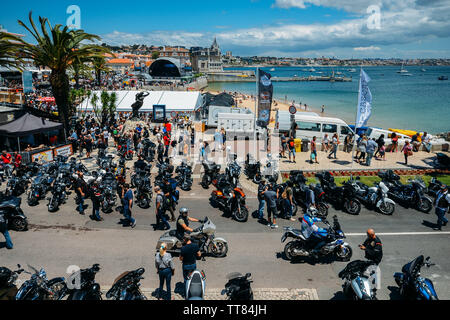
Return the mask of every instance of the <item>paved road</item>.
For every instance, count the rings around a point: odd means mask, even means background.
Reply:
[[[144,211],[135,206],[133,213],[137,220],[137,227],[133,230],[123,227],[118,223],[121,216],[116,212],[104,216],[103,223],[89,220],[90,207],[84,217],[74,210],[73,194],[58,213],[48,213],[45,200],[38,207],[29,208],[25,202],[22,207],[29,218],[31,226],[29,231],[24,233],[11,232],[15,247],[11,252],[0,248],[0,264],[11,267],[18,263],[45,267],[50,277],[65,275],[68,265],[77,265],[83,268],[99,262],[103,269],[97,278],[101,285],[109,286],[117,276],[124,271],[144,266],[147,270],[143,288],[154,288],[159,285],[154,269],[153,260],[156,242],[163,231],[154,231],[152,226],[155,222],[154,207]],[[226,274],[237,271],[243,273],[249,272],[253,274],[255,288],[316,289],[320,299],[341,299],[341,280],[336,276],[346,263],[291,263],[283,259],[281,253],[284,247],[280,240],[283,226],[291,225],[299,227],[299,222],[279,221],[280,229],[274,231],[252,218],[246,223],[240,223],[221,216],[220,212],[209,205],[208,198],[210,192],[194,185],[193,190],[183,194],[179,205],[190,208],[192,216],[202,218],[207,216],[217,225],[217,235],[228,239],[230,251],[227,257],[222,259],[207,258],[205,262],[199,261],[198,266],[206,272],[208,288],[222,288],[226,281]],[[436,218],[433,212],[429,215],[398,207],[393,216],[388,217],[363,209],[359,216],[353,216],[340,212],[330,211],[330,216],[337,214],[354,252],[353,259],[363,259],[363,252],[357,248],[364,240],[367,227],[373,227],[377,233],[386,234],[380,236],[384,246],[384,257],[381,265],[382,277],[382,288],[378,294],[380,299],[396,299],[392,274],[400,270],[402,266],[420,254],[429,255],[437,265],[428,270],[424,269],[422,274],[432,278],[441,299],[450,299],[450,267],[449,248],[450,232],[437,232],[424,225],[423,221],[435,222]],[[252,193],[248,202],[251,213],[257,208],[257,202]],[[181,281],[180,264],[177,260],[175,281]]]

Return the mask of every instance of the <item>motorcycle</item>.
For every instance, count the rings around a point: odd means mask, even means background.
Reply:
[[[69,295],[67,300],[102,300],[101,292],[99,284],[95,282],[95,278],[96,274],[100,271],[100,267],[98,264],[94,264],[91,268],[83,269],[79,271],[80,280],[80,284],[79,288],[70,289],[65,293]]]
[[[0,267],[0,301],[9,300],[14,300],[16,295],[17,295],[18,289],[16,285],[17,280],[19,275],[24,271],[19,264],[18,266],[19,270],[13,271],[5,267]]]
[[[156,145],[147,138],[146,137],[143,141],[143,150],[142,154],[143,154],[145,160],[149,162],[153,162],[155,157],[156,151],[155,153],[156,147]]]
[[[339,277],[344,280],[343,291],[345,295],[353,300],[376,300],[376,296],[372,288],[370,279],[376,271],[369,272],[367,268],[375,263],[371,261],[356,260],[351,262],[339,273]]]
[[[181,165],[177,167],[176,171],[175,172],[179,175],[175,178],[178,182],[178,184],[183,191],[187,191],[191,190],[192,185],[193,181],[192,176],[192,166],[188,165],[183,161]]]
[[[337,209],[342,208],[350,214],[354,215],[358,215],[361,210],[361,203],[356,197],[354,190],[349,184],[345,184],[341,187],[336,186],[334,182],[334,178],[329,171],[322,173],[317,173],[316,176],[319,180],[322,188],[325,193],[324,198],[327,202],[332,203]]]
[[[234,160],[228,164],[225,170],[225,176],[226,174],[228,180],[231,184],[231,185],[235,187],[238,185],[240,176],[241,174],[241,168],[238,163]]]
[[[155,185],[160,185],[165,177],[166,177],[170,178],[172,175],[175,169],[174,166],[167,163],[164,163],[160,164],[156,164],[156,166],[158,169],[158,173],[156,177],[155,178]]]
[[[359,181],[361,177],[356,177],[356,181],[352,178],[346,182],[354,189],[354,193],[359,200],[367,206],[371,208],[375,208],[379,210],[381,214],[388,215],[392,215],[395,210],[395,202],[388,198],[389,189],[384,182],[380,182],[373,187],[369,187]]]
[[[434,161],[435,166],[442,169],[450,169],[450,157],[447,155],[441,152],[437,153],[436,154],[436,158]]]
[[[142,180],[138,180],[140,181],[135,191],[135,195],[136,201],[139,207],[143,209],[147,209],[150,207],[153,195],[151,183],[150,178],[146,176]]]
[[[417,300],[439,300],[432,281],[430,279],[421,277],[420,273],[422,266],[430,267],[436,265],[430,262],[430,257],[427,257],[425,260],[422,254],[415,259],[407,264],[402,268],[402,272],[398,272],[394,274],[394,278],[396,283],[399,287],[400,295],[406,298],[411,298]]]
[[[133,155],[134,153],[132,149],[131,148],[129,149],[126,144],[122,144],[124,145],[119,145],[118,152],[119,157],[129,161],[133,159]]]
[[[282,194],[286,189],[289,185],[288,183],[284,183],[282,184],[274,185],[273,187],[274,191],[277,191],[278,190],[279,195],[280,195],[276,202],[278,212],[281,213],[285,212],[284,204],[283,203],[283,199],[281,196]],[[291,204],[292,209],[292,214],[295,215],[297,213],[298,209],[297,205],[294,199],[292,200],[294,200]]]
[[[28,189],[29,179],[30,175],[24,176],[19,176],[13,175],[8,181],[7,185],[6,194],[6,195],[19,196],[26,192],[27,187]]]
[[[292,188],[293,192],[293,199],[296,206],[302,206],[306,212],[307,208],[308,210],[306,201],[308,189],[309,189],[308,185],[306,184],[307,180],[302,171],[295,170],[290,172],[290,177],[286,184]],[[313,191],[314,193],[316,207],[318,211],[316,215],[320,218],[326,218],[328,215],[329,206],[325,200],[325,193],[319,184],[315,186]]]
[[[116,192],[117,184],[114,180],[114,182],[108,183],[104,183],[100,185],[101,196],[101,200],[102,208],[101,206],[102,212],[103,212],[107,214],[112,212],[114,207],[116,203],[117,197]]]
[[[234,185],[228,180],[226,176],[221,175],[218,180],[213,181],[213,185],[217,188],[211,194],[210,202],[213,207],[219,207],[222,211],[231,215],[235,219],[239,222],[247,222],[249,214],[248,208],[246,204],[246,196],[243,190],[239,187]]]
[[[133,271],[128,271],[122,274],[115,280],[113,285],[106,294],[106,298],[112,300],[122,300],[120,301],[128,300],[126,301],[135,300],[147,300],[147,299],[140,289],[140,281],[145,278],[141,276],[145,273],[145,268],[140,268]]]
[[[205,290],[206,277],[204,272],[203,271],[195,270],[189,274],[186,280],[186,289],[185,296],[186,300],[204,300]]]
[[[328,235],[326,239],[324,239],[325,243],[320,249],[321,250],[317,253],[322,256],[333,255],[340,261],[349,261],[352,255],[352,249],[349,244],[344,241],[345,236],[338,221],[337,216],[333,216],[334,224],[332,227],[326,220],[322,220],[328,227]],[[283,243],[289,238],[295,239],[285,245],[284,252],[287,259],[291,261],[296,257],[307,257],[312,256],[312,250],[314,249],[315,245],[304,236],[301,230],[295,229],[291,227],[284,227],[285,232],[280,241]]]
[[[215,236],[216,226],[207,217],[203,221],[201,226],[190,233],[191,241],[198,244],[202,254],[209,254],[215,257],[221,258],[226,256],[228,251],[228,244],[225,239]],[[176,237],[176,230],[172,230],[163,234],[158,241],[156,247],[158,251],[163,243],[167,243],[167,252],[172,253],[179,254],[183,245],[181,240]]]
[[[60,205],[65,203],[67,198],[67,196],[65,188],[66,188],[65,184],[61,181],[58,180],[54,182],[53,187],[51,187],[51,196],[46,199],[49,201],[47,205],[48,207],[48,211],[51,212],[56,212],[59,208]]]
[[[8,222],[8,228],[17,231],[21,232],[22,231],[26,231],[28,227],[28,223],[27,218],[20,207],[21,203],[21,198],[16,197],[12,196],[6,196],[2,193],[0,193],[0,215],[4,216]]]
[[[31,186],[28,194],[27,201],[29,206],[35,206],[39,204],[39,200],[44,199],[47,193],[50,189],[53,182],[54,178],[47,174],[41,174],[34,178],[31,184]]]
[[[245,163],[244,172],[250,180],[251,179],[255,184],[259,184],[263,177],[269,181],[269,183],[277,183],[279,176],[279,174],[276,168],[276,162],[272,158],[271,154],[267,155],[268,159],[262,171],[261,170],[261,161],[256,161],[252,158],[250,154],[248,154]]]
[[[249,301],[254,299],[253,290],[252,292],[251,283],[253,282],[251,279],[251,273],[247,273],[244,277],[241,273],[233,273],[227,276],[228,281],[225,285],[225,289],[222,291],[222,295],[227,295],[227,300],[234,301]]]
[[[0,162],[0,178],[2,182],[12,177],[12,175],[14,168],[11,164],[5,164],[2,162]]]
[[[64,297],[64,293],[67,287],[64,278],[60,277],[48,280],[47,275],[44,269],[42,267],[39,271],[35,268],[29,265],[27,266],[34,272],[23,271],[23,272],[31,275],[31,278],[23,283],[19,289],[17,294],[15,298],[17,300],[60,300]]]
[[[420,211],[425,213],[429,213],[432,209],[433,203],[432,199],[425,195],[424,194],[426,187],[425,183],[419,179],[410,179],[407,181],[411,184],[404,185],[399,182],[400,178],[399,176],[395,174],[391,169],[387,171],[378,173],[379,176],[389,189],[388,195],[391,199],[400,204],[406,207],[413,207]]]
[[[203,161],[202,163],[204,170],[204,171],[201,176],[201,185],[204,189],[208,189],[211,184],[213,180],[216,180],[220,172],[221,168],[221,166],[209,161]]]
[[[436,198],[437,194],[441,189],[441,187],[443,184],[443,183],[434,177],[433,177],[430,182],[427,189],[427,193],[428,195],[434,197],[432,198]]]

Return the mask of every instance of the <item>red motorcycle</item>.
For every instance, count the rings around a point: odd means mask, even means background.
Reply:
[[[127,160],[132,160],[133,158],[133,154],[134,154],[132,149],[130,147],[130,150],[126,144],[124,144],[118,146],[118,154],[121,158],[125,158]]]
[[[213,206],[220,208],[223,212],[228,213],[238,222],[247,222],[249,213],[248,208],[246,205],[246,195],[240,187],[233,187],[231,183],[227,179],[225,175],[220,175],[218,178],[213,180],[212,183],[216,188],[217,190],[213,191],[211,195],[210,201]]]

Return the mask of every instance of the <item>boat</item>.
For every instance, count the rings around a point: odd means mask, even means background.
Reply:
[[[348,72],[354,73],[355,71],[356,73],[356,69],[352,68],[347,70],[349,71]]]
[[[401,76],[412,76],[412,74],[410,73],[401,73]]]
[[[396,72],[399,73],[407,73],[409,72],[405,69],[404,68],[404,63],[402,63],[402,66],[400,70]]]
[[[416,134],[417,134],[417,131],[410,130],[396,129],[389,128],[388,130],[394,132],[411,137]]]
[[[270,70],[271,72],[275,71],[275,68],[271,68]]]
[[[439,75],[438,80],[448,80],[448,76],[440,76]]]
[[[313,72],[317,71],[313,68],[309,69],[309,72]]]
[[[342,75],[342,72],[336,72],[336,75]]]
[[[421,72],[426,72],[426,69],[423,68],[422,67]]]

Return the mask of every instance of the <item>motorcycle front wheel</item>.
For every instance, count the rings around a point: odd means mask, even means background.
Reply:
[[[326,218],[328,215],[328,208],[326,204],[320,202],[316,204],[318,205],[317,206],[319,218]]]
[[[359,214],[361,210],[361,205],[358,201],[352,200],[346,200],[344,204],[344,207],[346,211],[350,214],[355,215],[359,215]]]
[[[48,211],[51,212],[56,212],[58,209],[57,201],[52,197],[49,202],[48,205]]]
[[[349,246],[342,246],[341,248],[337,248],[335,252],[336,258],[341,261],[345,262],[350,260],[352,256],[352,248]]]
[[[394,213],[395,209],[395,205],[391,203],[382,203],[379,208],[380,212],[385,215],[392,215]]]
[[[143,196],[142,199],[139,200],[138,205],[141,209],[148,209],[150,206],[149,200],[147,196]]]
[[[235,215],[234,215],[236,220],[239,222],[245,222],[248,220],[248,216],[249,214],[248,209],[244,206],[238,205],[236,209]]]
[[[422,198],[420,203],[417,204],[417,206],[418,210],[425,213],[429,213],[432,209],[433,205],[431,201],[430,200],[426,198]]]
[[[208,189],[211,182],[210,181],[210,177],[207,175],[203,173],[201,179],[201,185],[204,189]]]
[[[261,176],[260,174],[256,174],[253,179],[253,183],[258,184],[261,182]]]
[[[293,260],[295,256],[294,256],[293,252],[297,245],[296,241],[292,241],[288,243],[287,243],[284,249],[284,253],[287,260],[291,261]]]
[[[214,257],[221,258],[226,256],[228,251],[228,244],[222,241],[215,241],[215,243],[211,242],[209,246],[209,251]]]
[[[20,232],[26,231],[28,227],[28,223],[25,219],[19,218],[13,218],[11,222],[11,226],[13,230]]]

